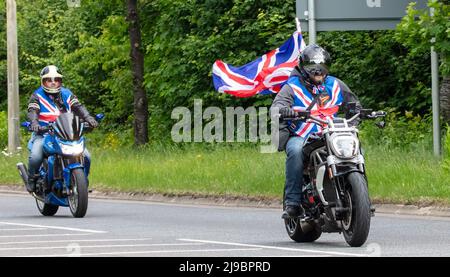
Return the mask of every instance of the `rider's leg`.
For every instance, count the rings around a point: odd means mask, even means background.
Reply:
[[[302,151],[304,142],[305,140],[301,137],[296,136],[290,138],[286,146],[286,168],[285,199],[286,211],[291,215],[296,215],[301,213],[300,206],[301,196],[303,181],[303,155]]]
[[[27,190],[31,192],[35,190],[36,180],[36,176],[43,159],[44,154],[43,153],[43,144],[44,138],[40,135],[36,135],[33,139],[31,151],[29,158]]]

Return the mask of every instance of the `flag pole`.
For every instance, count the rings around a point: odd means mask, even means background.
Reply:
[[[302,32],[301,29],[300,22],[297,16],[295,19],[296,20],[297,32],[301,33]]]
[[[303,34],[302,33],[300,22],[298,18],[298,17],[295,18],[296,22],[297,31],[299,34]],[[306,46],[306,45],[303,39],[301,40],[300,51],[304,51],[303,50]]]

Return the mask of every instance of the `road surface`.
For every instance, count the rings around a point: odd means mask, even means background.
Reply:
[[[323,257],[396,256],[450,256],[450,217],[403,216],[378,213],[372,220],[370,233],[366,244],[359,248],[352,248],[347,245],[342,235],[324,233],[315,243],[296,243],[287,236],[281,216],[281,211],[277,209],[184,205],[150,202],[90,199],[87,215],[83,218],[73,218],[68,208],[61,208],[54,217],[45,217],[40,215],[31,196],[20,194],[0,194],[0,257],[11,256],[74,256],[167,257],[254,257],[303,256]]]

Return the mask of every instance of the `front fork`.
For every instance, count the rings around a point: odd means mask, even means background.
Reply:
[[[349,201],[348,200],[346,196],[346,187],[345,176],[340,176],[342,177],[333,178],[333,183],[335,188],[336,194],[336,203],[335,214],[336,220],[341,220],[347,216],[348,212],[350,212],[349,203],[345,203],[345,201]],[[375,207],[371,204],[370,203],[370,207],[371,217],[375,216]],[[360,167],[359,168],[364,170],[364,165],[360,165]],[[368,184],[366,175],[363,173],[366,180],[367,185]],[[361,171],[364,172],[366,171]],[[369,200],[370,202],[370,197]]]
[[[345,199],[345,185],[344,178],[346,177],[338,177],[336,178],[332,178],[335,180],[333,181],[334,185],[336,194],[336,199],[335,216],[336,220],[342,220],[347,214],[350,210],[348,203],[344,203],[343,199]]]
[[[68,195],[72,187],[71,180],[72,179],[71,176],[72,176],[71,172],[76,169],[79,168],[83,169],[84,172],[85,170],[85,169],[83,165],[79,163],[70,163],[72,164],[68,164],[63,170],[64,186],[64,188]]]

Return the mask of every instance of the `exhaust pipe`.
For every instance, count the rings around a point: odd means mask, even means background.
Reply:
[[[313,230],[314,228],[310,223],[305,221],[299,220],[299,223],[301,228],[304,233],[307,233]]]
[[[26,167],[22,162],[18,162],[20,163],[16,163],[18,164],[16,165],[19,171],[19,173],[26,187],[28,180],[28,175]]]
[[[19,173],[25,185],[26,186],[27,186],[28,178],[28,172],[26,166],[21,162],[20,162],[16,164],[16,165],[19,171]],[[40,196],[35,193],[37,192],[30,192],[36,199],[40,200],[40,201],[45,203],[45,199]]]

